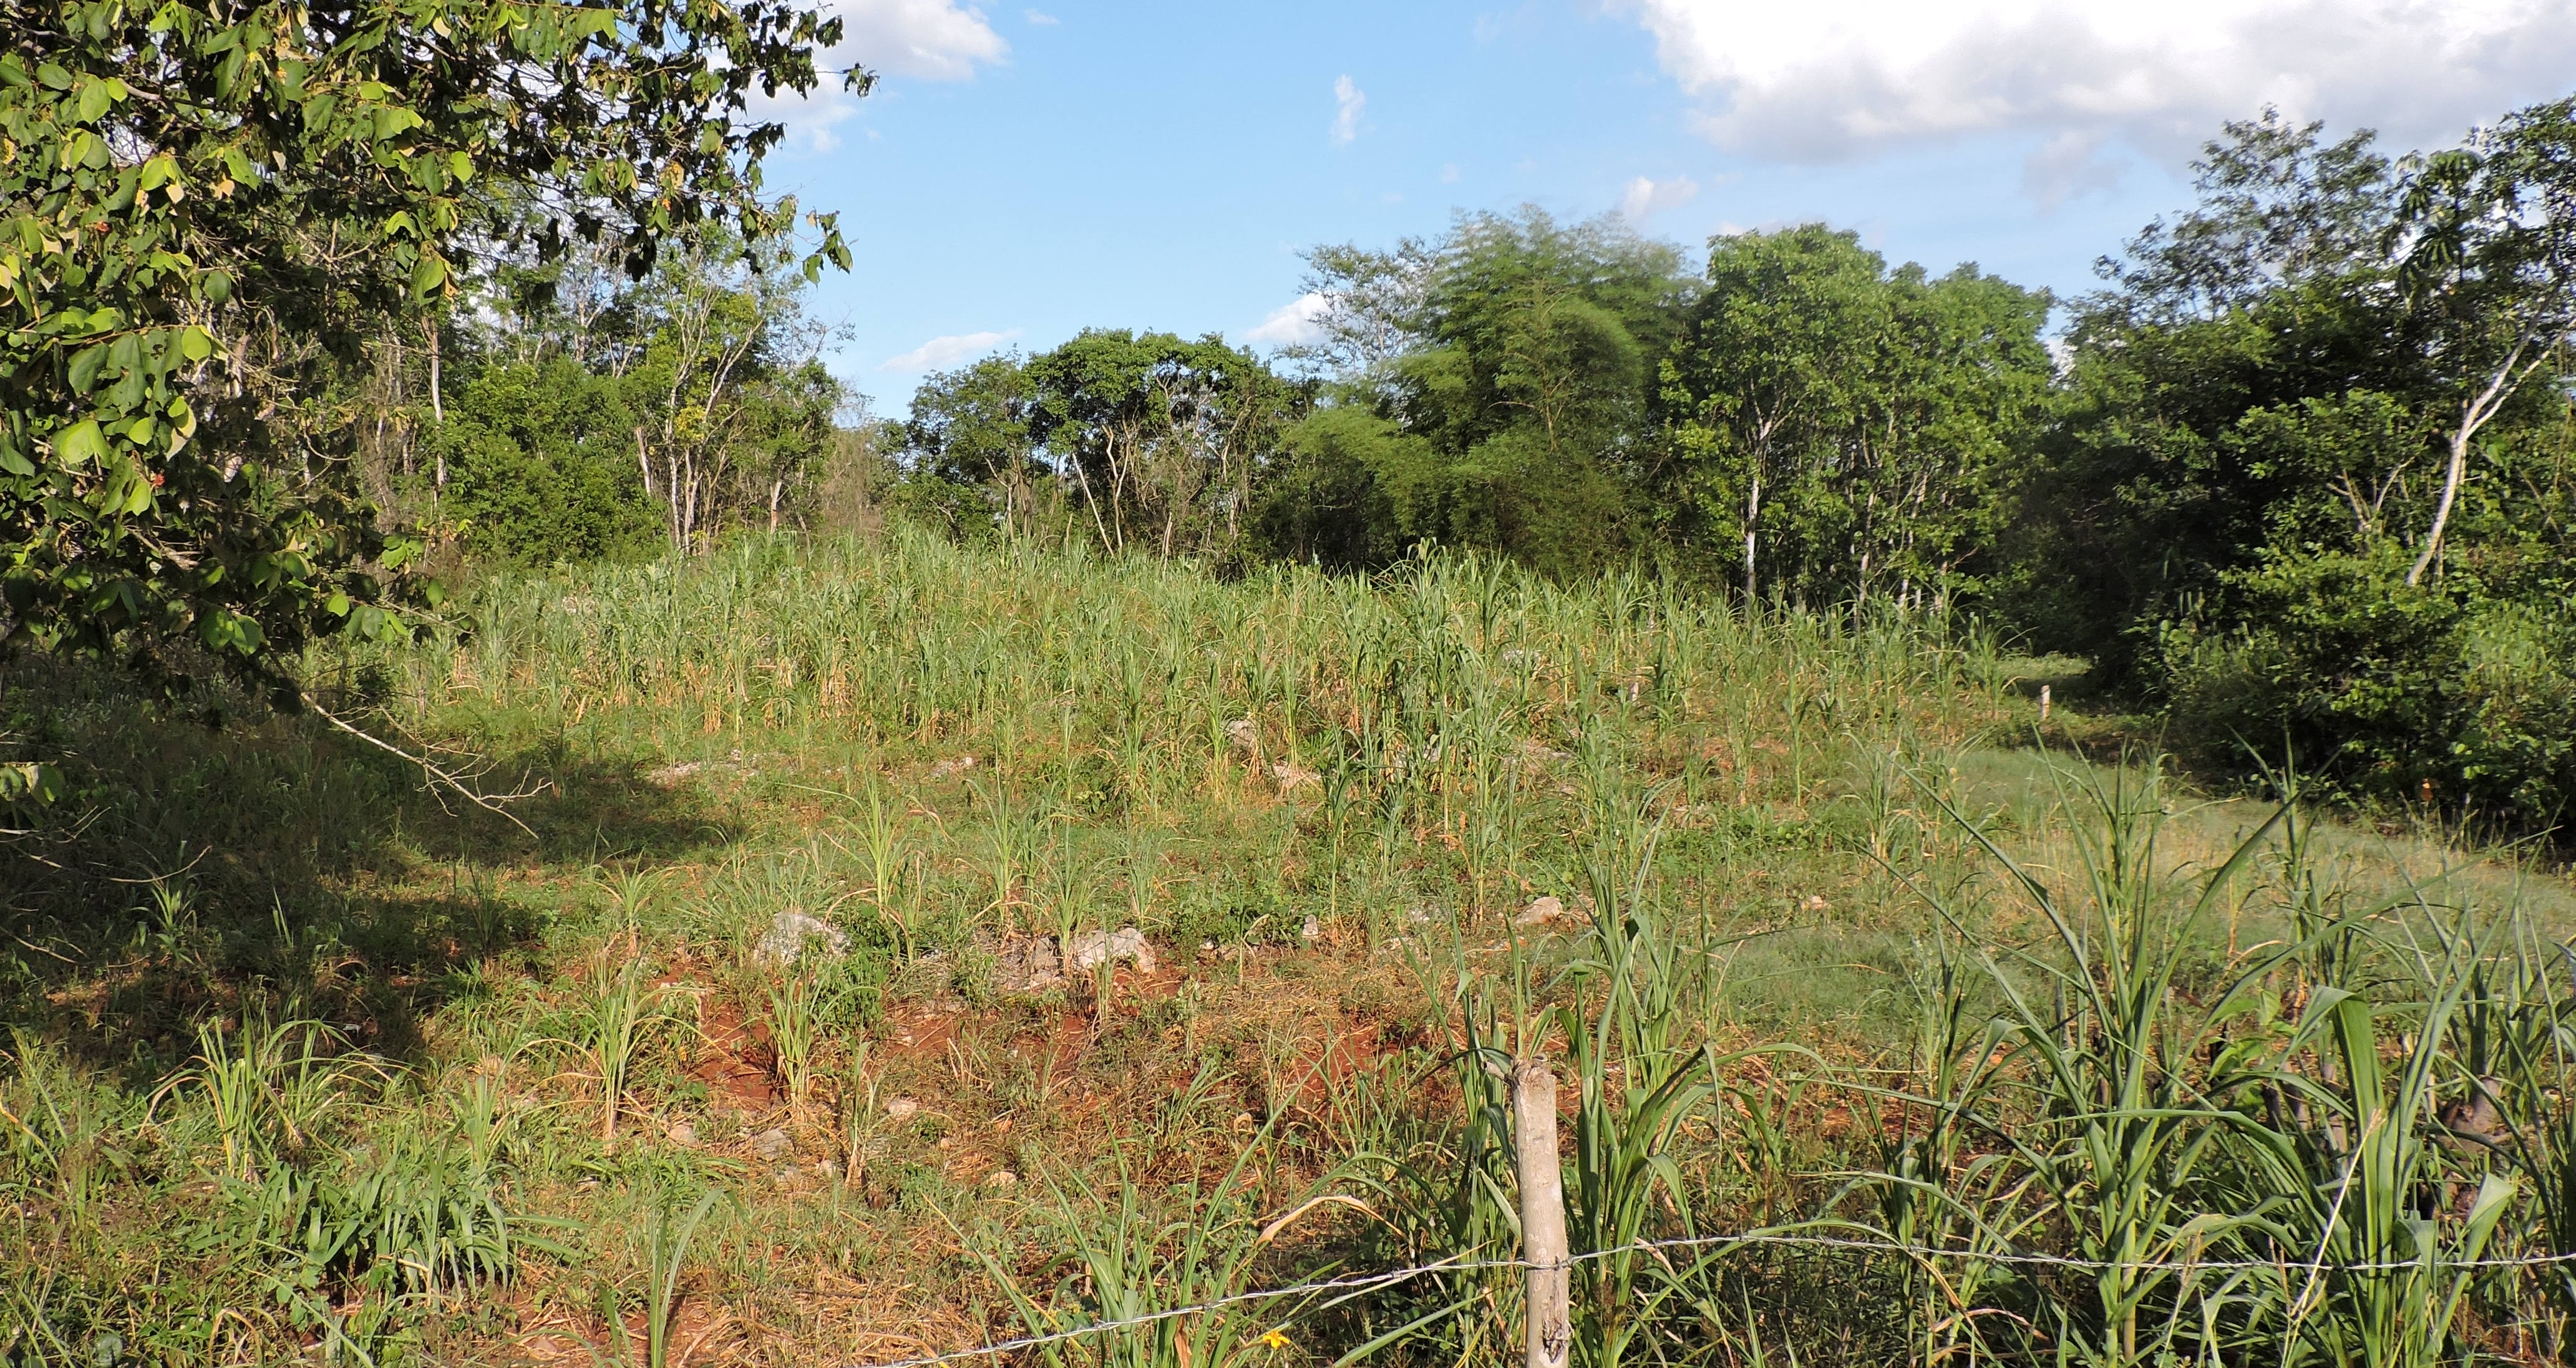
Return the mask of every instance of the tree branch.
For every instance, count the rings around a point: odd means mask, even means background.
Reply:
[[[434,785],[443,785],[476,806],[503,818],[535,840],[538,835],[527,824],[500,804],[504,799],[488,797],[469,787],[463,780],[424,757],[412,754],[356,726],[321,706],[310,694],[302,694],[305,704],[335,727],[371,745],[419,767]],[[507,797],[527,797],[539,789]]]

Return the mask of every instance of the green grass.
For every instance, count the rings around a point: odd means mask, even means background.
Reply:
[[[2424,830],[2345,826],[2182,790],[2063,698],[2036,746],[2033,687],[2066,663],[2013,660],[1965,625],[1796,613],[1747,617],[1635,576],[1559,586],[1487,562],[1419,561],[1372,582],[1279,568],[1228,581],[1183,566],[892,533],[872,542],[743,542],[694,560],[477,582],[459,619],[410,646],[315,658],[326,704],[509,793],[524,834],[329,728],[206,692],[223,728],[141,702],[113,675],[33,658],[0,664],[0,727],[58,757],[75,791],[44,832],[0,847],[0,1010],[15,1033],[0,1075],[0,1351],[18,1362],[846,1361],[898,1357],[1344,1270],[1513,1252],[1510,1135],[1487,1057],[1544,1048],[1563,1073],[1575,1238],[1579,1362],[2428,1362],[2555,1352],[2576,1292],[2538,1273],[2304,1273],[2320,1248],[2347,1262],[2576,1248],[2563,939],[2576,905],[2561,877]],[[1065,1363],[1483,1363],[1514,1350],[1518,1280],[1494,1270],[1449,1274],[1337,1304],[1289,1303],[1061,1349]],[[1930,1260],[1778,1246],[1608,1255],[1636,1239],[1758,1228],[1940,1245]],[[1023,981],[1028,940],[1132,926],[1161,961]],[[778,964],[756,948],[788,912],[830,923],[847,950]],[[2496,1080],[2501,1148],[2443,1129],[2480,1079]],[[2151,1266],[2176,1253],[2290,1270],[2176,1273]],[[2080,1274],[2011,1262],[2033,1250],[2104,1262]]]

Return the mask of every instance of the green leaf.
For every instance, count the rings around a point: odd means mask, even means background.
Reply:
[[[93,345],[76,354],[70,363],[68,379],[74,395],[85,395],[94,388],[99,374],[108,357],[109,347],[104,343]]]
[[[54,458],[58,462],[75,468],[104,459],[107,448],[103,433],[95,420],[84,420],[54,437],[53,446]]]
[[[423,253],[412,270],[412,286],[415,297],[426,297],[438,288],[447,279],[448,271],[446,263],[435,255]]]
[[[81,123],[93,123],[113,106],[115,94],[106,81],[93,78],[82,82],[75,97],[75,118]]]
[[[181,355],[189,362],[201,362],[209,358],[215,350],[214,340],[203,328],[190,324],[181,331],[178,344]]]

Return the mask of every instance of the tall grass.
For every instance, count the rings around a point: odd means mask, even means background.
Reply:
[[[1024,546],[957,546],[897,529],[876,542],[749,541],[670,563],[487,576],[458,621],[411,646],[349,648],[376,720],[539,770],[558,787],[526,804],[534,845],[372,769],[334,815],[298,796],[336,742],[292,730],[174,738],[171,748],[245,794],[210,847],[142,783],[45,858],[130,879],[101,894],[46,866],[11,888],[0,988],[29,1031],[0,1072],[0,1188],[46,1246],[0,1238],[0,1351],[46,1363],[110,1358],[495,1357],[642,1311],[641,1359],[682,1355],[669,1331],[685,1285],[744,1353],[842,1362],[1165,1312],[1256,1286],[1447,1259],[1460,1265],[1352,1300],[1179,1316],[1049,1351],[1060,1362],[1452,1365],[1498,1361],[1520,1340],[1508,1064],[1541,1053],[1561,1069],[1580,1363],[2425,1364],[2564,1354],[2571,1265],[2484,1266],[2576,1250],[2576,1037],[2562,929],[2535,914],[2334,860],[2344,836],[2293,806],[2224,840],[2151,766],[2078,767],[2037,797],[2001,791],[1994,742],[2019,707],[1995,645],[1961,622],[1729,608],[1641,574],[1558,584],[1489,561],[1420,558],[1368,581],[1276,567],[1226,581],[1188,567]],[[991,970],[1030,939],[1133,925],[1154,942],[1158,973],[1104,965],[1089,989],[1004,985]],[[757,948],[788,912],[827,923],[791,965]],[[700,1038],[669,1050],[680,996],[699,1003]],[[714,1188],[734,1201],[666,1211],[659,1194]],[[585,1222],[539,1242],[539,1211]]]

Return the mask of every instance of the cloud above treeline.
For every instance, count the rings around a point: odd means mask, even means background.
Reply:
[[[2179,163],[2226,120],[2272,105],[2295,117],[2379,128],[2397,147],[2443,143],[2516,105],[2563,95],[2576,80],[2576,0],[1842,0],[1829,4],[1782,5],[1773,0],[1624,0],[1654,37],[1662,66],[1697,100],[1700,131],[1727,149],[1796,163],[1847,160],[1926,141],[1993,133],[2043,133],[2048,141],[2028,167],[2036,193],[2080,189],[2106,174],[2099,155],[2113,142],[2163,162]]]
[[[1337,146],[1347,146],[1358,136],[1360,120],[1366,105],[1366,96],[1349,75],[1341,75],[1335,82],[1334,89],[1337,111],[1331,131],[1331,140]]]
[[[1686,175],[1660,181],[1640,175],[1628,183],[1622,196],[1621,213],[1634,223],[1642,223],[1656,213],[1685,205],[1698,196],[1701,187]]]
[[[1262,322],[1247,331],[1242,337],[1246,343],[1278,346],[1301,345],[1319,340],[1322,335],[1321,320],[1331,305],[1324,295],[1310,292],[1270,312]]]
[[[885,75],[934,80],[962,80],[971,77],[978,66],[1003,61],[1009,47],[979,9],[950,0],[836,0],[824,8],[844,22],[844,41],[833,55]]]
[[[986,331],[937,337],[908,352],[889,358],[879,365],[880,371],[919,372],[949,369],[964,361],[980,356],[1022,335],[1020,329],[1005,331]]]

